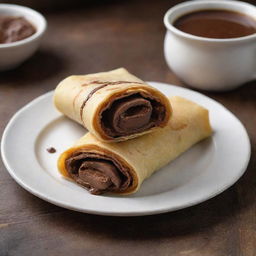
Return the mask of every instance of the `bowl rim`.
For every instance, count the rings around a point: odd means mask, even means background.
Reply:
[[[23,45],[29,43],[42,36],[42,35],[45,31],[47,27],[47,22],[45,18],[42,14],[35,10],[31,8],[25,6],[13,4],[0,4],[0,10],[16,10],[20,12],[22,16],[23,13],[25,18],[26,18],[26,14],[29,13],[30,13],[37,17],[40,21],[40,27],[35,26],[38,24],[33,24],[36,28],[36,32],[30,36],[21,40],[9,43],[0,43],[0,49],[7,48],[9,48]]]
[[[222,5],[243,6],[249,8],[255,9],[256,10],[255,6],[246,2],[240,1],[234,1],[212,0],[197,0],[195,1],[186,1],[176,5],[166,11],[163,21],[167,31],[170,31],[179,36],[183,38],[189,39],[195,41],[207,42],[220,43],[241,42],[242,41],[256,38],[256,33],[247,36],[232,38],[218,39],[220,38],[210,38],[198,36],[193,35],[182,31],[178,29],[173,26],[173,23],[169,22],[169,17],[176,11],[187,7],[191,5],[197,7],[199,7],[198,10],[202,9],[200,8],[201,4],[208,4],[215,5],[217,4]],[[218,8],[211,8],[210,5],[206,8],[211,9],[221,9],[220,7]]]

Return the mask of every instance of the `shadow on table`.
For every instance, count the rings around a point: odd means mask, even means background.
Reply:
[[[50,77],[54,76],[63,70],[65,61],[64,61],[62,56],[57,55],[55,52],[48,50],[42,49],[35,53],[30,59],[26,61],[20,66],[10,71],[0,72],[0,84],[9,83],[14,83],[18,86],[29,83],[34,82],[41,81],[47,79]]]

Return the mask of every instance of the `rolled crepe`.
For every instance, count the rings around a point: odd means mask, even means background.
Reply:
[[[88,133],[78,141],[76,145],[63,153],[58,160],[58,167],[61,174],[72,179],[79,184],[86,188],[93,194],[100,194],[106,192],[111,192],[119,194],[126,194],[135,193],[140,187],[143,181],[155,172],[173,160],[196,143],[205,138],[211,135],[212,131],[209,121],[208,110],[190,101],[180,97],[172,97],[171,99],[173,110],[173,115],[171,120],[166,127],[149,134],[130,140],[118,143],[107,143],[99,141],[90,133]]]
[[[121,141],[136,137],[143,134],[147,133],[160,127],[164,127],[168,123],[171,113],[171,107],[167,97],[157,90],[131,74],[123,68],[120,68],[112,71],[80,76],[71,76],[63,80],[57,87],[54,94],[54,102],[57,109],[70,118],[81,124],[99,139],[103,141]]]

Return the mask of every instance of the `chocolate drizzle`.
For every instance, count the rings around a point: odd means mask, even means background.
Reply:
[[[109,84],[104,84],[96,88],[91,91],[83,102],[80,108],[80,116],[82,123],[83,121],[83,110],[88,100],[92,97],[95,92],[102,88],[103,88]]]
[[[81,86],[86,86],[92,84],[102,84],[111,85],[126,84],[124,83],[128,84],[133,83],[139,84],[142,84],[142,82],[132,81],[102,81],[97,80],[93,81],[88,84],[86,84],[86,83]]]

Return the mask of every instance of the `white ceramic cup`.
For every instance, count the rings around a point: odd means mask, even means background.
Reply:
[[[172,25],[175,20],[183,15],[194,11],[208,9],[217,9],[234,11],[248,15],[252,17],[256,20],[256,7],[247,3],[239,1],[203,0],[197,1],[190,1],[180,4],[168,10],[164,17],[164,23],[167,29],[164,44],[164,54],[167,63],[174,73],[179,77],[187,84],[195,88],[204,90],[221,91],[231,90],[247,82],[256,78],[256,33],[251,35],[237,38],[227,39],[214,39],[195,36],[181,31],[176,28]]]
[[[8,70],[16,67],[30,57],[37,49],[40,43],[42,36],[46,30],[47,24],[45,18],[41,14],[34,10],[29,8],[17,5],[9,4],[0,4],[0,15],[15,16],[23,17],[25,18],[34,25],[36,29],[36,33],[22,40],[10,43],[0,44],[0,71]]]

